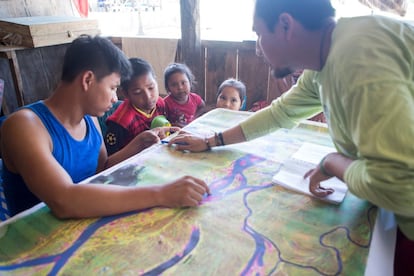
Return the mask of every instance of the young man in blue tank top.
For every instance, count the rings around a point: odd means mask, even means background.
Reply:
[[[2,125],[1,149],[3,160],[5,194],[11,216],[31,207],[42,200],[58,218],[84,218],[110,215],[157,206],[172,207],[197,206],[205,193],[209,193],[209,189],[205,182],[197,178],[185,176],[158,187],[131,187],[98,184],[90,185],[73,185],[103,170],[120,162],[157,142],[165,136],[165,132],[179,130],[168,128],[158,128],[146,131],[138,135],[123,149],[108,157],[96,116],[102,116],[117,100],[116,92],[122,77],[127,77],[131,71],[127,57],[108,39],[100,37],[81,36],[73,41],[66,51],[60,83],[52,95],[44,101],[40,101],[23,108],[9,116]]]

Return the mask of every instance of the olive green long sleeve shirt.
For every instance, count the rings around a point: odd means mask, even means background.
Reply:
[[[293,128],[303,119],[308,118],[323,110],[329,127],[329,131],[338,152],[354,160],[345,172],[344,179],[353,194],[395,214],[399,227],[408,238],[414,241],[414,27],[404,23],[377,16],[367,16],[339,20],[333,32],[330,52],[324,67],[321,72],[305,71],[295,86],[272,103],[269,107],[258,112],[242,123],[241,127],[247,141],[280,128]]]

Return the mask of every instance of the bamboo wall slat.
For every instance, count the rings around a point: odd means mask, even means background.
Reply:
[[[218,87],[221,83],[224,80],[231,77],[236,77],[237,71],[237,52],[230,52],[223,49],[217,48],[206,48],[205,69],[205,88],[204,97],[206,104],[215,104],[216,100],[216,94]]]
[[[249,50],[239,50],[239,79],[245,83],[247,91],[247,108],[250,108],[254,102],[263,100],[267,100],[268,88],[268,66],[263,62],[262,58],[256,57],[255,51]]]

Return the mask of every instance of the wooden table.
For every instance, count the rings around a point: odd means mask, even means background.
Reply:
[[[331,141],[323,124],[305,122],[299,127],[290,131],[282,129],[272,134],[247,143],[216,148],[209,152],[199,153],[185,153],[176,151],[164,145],[157,145],[85,181],[124,185],[157,185],[184,175],[194,175],[208,182],[212,192],[198,208],[169,209],[159,208],[94,219],[57,220],[42,203],[0,225],[0,274],[10,274],[121,275],[237,275],[363,275],[366,270],[369,250],[372,244],[377,208],[349,193],[342,204],[338,206],[325,203],[306,196],[294,193],[272,184],[271,179],[281,166],[282,162],[298,149],[304,141],[331,146]],[[201,135],[222,130],[250,116],[249,112],[232,112],[227,110],[215,109],[193,122],[188,129]]]

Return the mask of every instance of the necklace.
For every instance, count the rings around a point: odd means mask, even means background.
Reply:
[[[321,38],[321,42],[319,51],[320,59],[320,69],[322,70],[324,63],[324,58],[323,53],[325,42],[326,37],[329,32],[330,34],[330,30],[331,31],[334,24],[334,22],[330,22],[325,28],[322,34]]]

